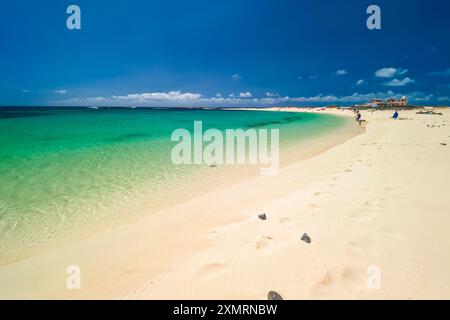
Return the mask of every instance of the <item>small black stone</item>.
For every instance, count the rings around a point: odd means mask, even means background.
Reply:
[[[267,218],[265,213],[261,214],[260,215],[259,213],[258,218],[262,220],[266,220]]]
[[[307,233],[304,233],[302,237],[301,236],[301,240],[309,244],[310,242],[311,244],[311,239],[308,235]]]
[[[274,291],[269,291],[268,296],[268,300],[283,300],[283,299],[280,294]]]

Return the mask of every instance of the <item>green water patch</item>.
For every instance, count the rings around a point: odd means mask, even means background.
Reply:
[[[127,109],[47,108],[5,109],[0,109],[0,114],[13,114],[25,116],[4,116],[0,121],[0,264],[12,262],[73,241],[88,235],[94,230],[116,226],[126,221],[137,219],[143,214],[150,214],[160,208],[185,199],[197,188],[214,188],[215,182],[208,166],[177,166],[170,161],[171,150],[175,143],[171,142],[171,134],[175,129],[184,128],[192,131],[194,121],[203,121],[203,131],[215,127],[223,132],[227,129],[268,128],[280,129],[281,147],[328,132],[344,125],[347,121],[339,117],[325,115],[259,111],[227,111]]]
[[[128,133],[130,134],[125,134],[109,139],[109,141],[116,142],[125,142],[138,140],[142,140],[151,136],[149,134],[141,133]]]

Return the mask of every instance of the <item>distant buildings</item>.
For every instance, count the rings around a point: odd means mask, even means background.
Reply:
[[[372,107],[377,107],[379,108],[384,106],[384,102],[382,100],[377,98],[378,99],[374,99],[368,102],[366,105]]]
[[[401,99],[390,98],[385,101],[380,100],[382,99],[374,99],[367,103],[366,106],[381,108],[384,107],[404,107],[408,105],[408,98],[404,95]]]
[[[408,100],[406,96],[404,96],[400,99],[396,99],[392,98],[387,100],[387,105],[390,106],[394,107],[398,106],[399,107],[403,107],[408,105]]]

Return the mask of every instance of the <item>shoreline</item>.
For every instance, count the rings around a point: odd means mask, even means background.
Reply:
[[[99,193],[96,198],[106,208],[110,209],[106,212],[99,209],[88,216],[78,225],[76,219],[71,220],[78,226],[78,230],[70,230],[67,234],[55,232],[49,242],[45,241],[46,237],[35,237],[36,242],[29,246],[25,246],[20,233],[15,230],[17,236],[15,238],[9,237],[9,242],[4,242],[0,252],[0,267],[46,253],[53,250],[64,247],[81,240],[91,238],[109,230],[113,230],[124,225],[135,223],[146,217],[172,206],[181,204],[211,191],[223,189],[256,177],[260,175],[260,165],[220,165],[213,167],[203,165],[181,168],[180,175],[175,179],[166,179],[164,186],[156,190],[151,183],[146,183],[136,184],[135,190],[140,190],[140,193],[127,192],[123,194],[123,188],[118,185],[115,190],[110,190],[110,200]],[[282,123],[281,130],[285,130],[285,136],[292,139],[282,139],[280,146],[280,168],[298,161],[315,155],[335,145],[356,134],[358,130],[352,130],[353,124],[349,121],[345,122],[341,120],[337,121],[324,118],[318,121],[333,122],[329,128],[326,124],[311,134],[311,129],[307,127],[302,131],[303,127],[297,128],[300,133],[304,132],[307,136],[291,137],[296,131]],[[72,224],[65,217],[71,217],[70,212],[74,214],[85,212],[90,209],[88,206],[80,207],[73,206],[73,210],[64,215],[64,221],[69,229]],[[31,232],[33,228],[40,229],[36,225],[43,217],[29,227]],[[188,175],[192,181],[190,187],[186,189]],[[126,180],[122,180],[122,184],[130,186],[130,183]],[[273,115],[265,118],[279,118],[283,116]],[[94,218],[97,216],[105,217],[101,220]],[[285,117],[292,113],[282,113]],[[54,223],[58,225],[62,222],[58,220]],[[114,200],[114,205],[107,205]],[[247,114],[253,113],[243,110]],[[34,235],[29,231],[30,236]],[[104,216],[107,212],[109,216]]]
[[[411,111],[403,112],[408,120],[394,122],[387,111],[363,112],[363,118],[368,120],[366,132],[311,157],[285,167],[275,177],[260,177],[200,196],[185,203],[161,211],[157,215],[110,231],[103,235],[11,265],[0,267],[0,286],[8,291],[0,291],[1,298],[45,298],[216,299],[265,299],[268,290],[277,290],[285,299],[330,298],[360,298],[367,299],[390,298],[449,298],[450,241],[447,230],[450,226],[445,191],[450,177],[444,166],[450,161],[447,148],[439,143],[449,142],[450,128],[442,124],[450,120],[450,113],[446,110],[443,117],[418,115]],[[65,287],[67,266],[78,263],[82,271],[82,290],[69,291]],[[370,290],[366,288],[367,266],[380,265],[383,275],[382,290]],[[299,239],[304,232],[311,236],[312,244],[306,244]],[[424,181],[429,189],[422,190],[416,181]],[[257,215],[267,213],[267,221],[259,220]],[[433,218],[429,217],[428,208],[433,208]],[[428,126],[435,122],[435,131]]]
[[[24,282],[32,281],[37,282],[33,278],[51,279],[52,274],[59,272],[64,279],[67,275],[62,272],[64,268],[62,261],[77,260],[79,264],[85,264],[90,265],[86,269],[92,270],[93,275],[97,266],[95,259],[91,259],[83,252],[90,252],[94,257],[99,252],[107,251],[107,243],[122,242],[126,243],[122,250],[125,252],[129,250],[128,246],[133,240],[127,238],[137,232],[141,238],[146,238],[147,227],[139,226],[142,224],[153,230],[153,224],[174,224],[176,219],[183,219],[184,204],[193,201],[210,193],[216,193],[258,178],[259,166],[245,166],[238,170],[245,174],[234,178],[224,177],[222,171],[228,172],[226,168],[220,170],[219,176],[227,180],[212,190],[206,190],[190,199],[159,210],[146,215],[136,221],[129,222],[116,227],[101,231],[76,241],[21,260],[0,266],[0,283],[2,288],[11,287],[7,292],[0,292],[0,297],[21,297],[20,292],[30,292],[29,288],[20,289],[21,285],[16,290],[12,289],[17,285],[16,281],[9,280],[17,277],[30,279]],[[296,150],[294,144],[282,151],[281,169],[292,164],[309,158],[360,133],[362,131],[350,129],[354,123],[349,123],[331,131],[314,138],[308,138],[306,145],[302,147],[300,151]],[[84,297],[84,294],[68,293],[66,289],[57,284],[51,285],[47,284],[41,293],[37,290],[31,290],[30,296],[45,297],[62,297],[66,298],[71,296]],[[126,259],[119,257],[111,256],[104,258],[111,261],[110,265],[118,264],[122,267],[127,266],[126,260],[130,259],[131,253]],[[32,272],[36,268],[50,270],[37,275]],[[158,236],[146,241],[156,241],[165,239],[165,236]],[[104,297],[93,292],[87,296]],[[215,223],[215,219],[212,219],[211,224],[218,225],[222,222]],[[168,241],[175,235],[168,234]],[[133,255],[139,256],[141,252],[137,252]],[[168,263],[172,265],[172,257]],[[249,168],[253,173],[247,173]],[[144,245],[140,250],[146,250]],[[225,217],[225,223],[229,218]],[[11,293],[17,291],[17,295]],[[181,258],[183,253],[178,254]],[[38,264],[43,267],[38,268]]]
[[[363,118],[368,120],[366,132],[313,158],[294,165],[284,171],[278,182],[272,180],[271,195],[260,209],[268,213],[268,221],[262,222],[255,217],[258,212],[252,211],[243,219],[212,231],[216,240],[215,247],[197,255],[170,273],[160,276],[154,284],[144,286],[126,298],[149,299],[264,299],[269,290],[275,290],[287,299],[447,299],[450,295],[450,237],[447,231],[450,226],[449,206],[445,196],[450,173],[445,170],[449,155],[447,147],[450,135],[447,124],[450,119],[450,110],[443,109],[444,116],[416,115],[416,110],[401,112],[401,120],[389,119],[391,111],[363,112]],[[381,283],[379,289],[366,286],[372,267],[377,267],[381,272]],[[304,231],[312,237],[312,243],[308,245],[299,240]],[[419,181],[425,183],[425,189]]]

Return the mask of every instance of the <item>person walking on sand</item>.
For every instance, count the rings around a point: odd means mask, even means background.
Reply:
[[[359,109],[356,114],[355,119],[358,123],[360,125],[361,125],[362,119],[361,120],[361,115],[359,111]]]

